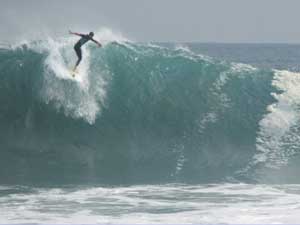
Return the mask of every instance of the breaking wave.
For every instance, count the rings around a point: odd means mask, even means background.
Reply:
[[[83,50],[83,60],[79,68],[79,72],[75,79],[71,78],[70,71],[76,60],[73,50],[74,39],[47,40],[31,42],[11,48],[0,48],[0,183],[79,183],[86,182],[110,184],[185,182],[201,183],[206,182],[221,182],[231,180],[257,182],[278,182],[286,179],[285,171],[297,170],[297,152],[299,148],[299,132],[300,74],[290,72],[260,69],[248,65],[221,61],[197,54],[184,47],[168,48],[157,45],[133,43],[108,31],[102,31],[97,35],[104,44],[104,48],[98,48],[92,44],[86,46]],[[290,175],[294,183],[298,177]]]

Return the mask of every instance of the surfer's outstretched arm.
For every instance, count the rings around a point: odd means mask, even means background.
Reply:
[[[73,32],[69,30],[69,33],[74,35],[81,36],[81,37],[84,36],[83,34],[75,32]]]
[[[92,38],[91,40],[95,43],[100,47],[102,47],[101,43],[100,43]]]

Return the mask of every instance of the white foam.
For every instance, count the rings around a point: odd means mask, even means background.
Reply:
[[[87,223],[91,224],[100,223],[127,224],[170,224],[192,224],[196,223],[223,224],[231,223],[235,224],[296,223],[299,219],[300,198],[299,193],[300,185],[273,185],[224,184],[192,185],[169,184],[171,185],[147,185],[123,187],[114,187],[110,188],[96,187],[82,188],[78,187],[49,189],[45,188],[39,189],[34,189],[29,193],[13,192],[14,186],[10,194],[4,195],[0,198],[0,224],[14,223],[63,224],[67,223],[78,224]]]
[[[268,112],[259,123],[260,128],[257,135],[256,146],[258,152],[254,157],[254,163],[265,162],[267,167],[277,168],[287,163],[290,156],[294,154],[295,146],[297,146],[300,139],[300,135],[296,132],[293,131],[293,128],[298,127],[299,119],[300,94],[299,90],[300,86],[300,74],[287,71],[274,71],[275,75],[272,84],[280,93],[271,93],[277,102],[267,107]],[[290,142],[294,140],[294,143]]]
[[[87,48],[82,47],[82,49],[84,56],[78,68],[78,76],[74,79],[71,75],[71,71],[73,68],[77,59],[77,58],[73,49],[73,43],[76,41],[66,39],[58,40],[60,41],[55,41],[49,38],[47,42],[48,46],[49,55],[45,62],[47,69],[50,69],[51,72],[55,73],[56,77],[63,79],[70,79],[78,81],[81,88],[88,89],[89,87],[88,72],[89,74],[89,60],[90,54]]]
[[[194,54],[187,45],[182,44],[178,44],[175,46],[175,50],[179,50],[187,52],[191,54]]]
[[[231,67],[232,71],[239,73],[244,72],[253,72],[257,71],[257,68],[254,67],[248,64],[240,63],[231,63]]]
[[[45,61],[45,68],[44,79],[43,96],[46,102],[53,102],[59,108],[61,108],[65,111],[66,115],[70,115],[75,118],[82,118],[92,124],[95,120],[100,110],[100,106],[98,105],[96,97],[90,89],[89,75],[90,71],[89,64],[89,52],[88,48],[84,47],[82,49],[84,57],[78,68],[78,73],[75,79],[71,77],[71,70],[74,66],[75,62],[77,58],[73,49],[73,44],[75,40],[70,40],[66,39],[57,41],[49,38],[47,41],[47,50],[49,55]],[[62,80],[71,80],[67,86]]]
[[[67,38],[52,39],[51,37],[44,41],[26,42],[26,46],[37,52],[43,53],[48,55],[45,61],[44,84],[41,88],[41,94],[46,103],[52,103],[60,110],[62,109],[66,115],[75,118],[81,118],[93,125],[97,117],[101,112],[101,107],[104,103],[106,94],[106,82],[101,71],[98,67],[93,73],[100,73],[91,75],[92,71],[90,67],[90,51],[94,49],[96,51],[97,49],[92,48],[93,43],[89,43],[82,47],[83,58],[78,68],[78,73],[74,79],[71,75],[71,71],[75,64],[77,57],[73,48],[74,45],[79,38],[74,36],[70,36]],[[110,29],[102,29],[96,32],[95,38],[101,42],[104,45],[112,41],[123,41],[127,40],[119,34],[114,34]],[[90,80],[92,75],[94,76],[92,86]],[[15,45],[15,48],[20,47],[20,45]],[[25,44],[23,42],[19,44]]]

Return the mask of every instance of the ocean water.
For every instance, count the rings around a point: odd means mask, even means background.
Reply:
[[[300,68],[298,62],[300,58],[300,45],[264,44],[135,43],[108,30],[96,34],[105,46],[98,49],[91,43],[83,48],[83,59],[75,80],[69,74],[76,60],[73,48],[76,39],[66,38],[29,41],[12,45],[1,45],[0,53],[0,223],[106,223],[280,223],[296,223],[300,221],[299,211],[300,203],[299,153],[300,127]]]

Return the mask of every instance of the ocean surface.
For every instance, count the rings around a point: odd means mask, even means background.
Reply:
[[[76,38],[64,38],[22,42],[13,45],[1,44],[0,52],[0,224],[9,223],[70,223],[74,224],[87,223],[186,223],[298,223],[300,219],[300,63],[300,45],[274,44],[160,43],[136,43],[105,30],[95,34],[105,46],[98,48],[91,43],[83,47],[83,59],[76,77],[72,79],[70,71],[76,61],[73,48]]]

